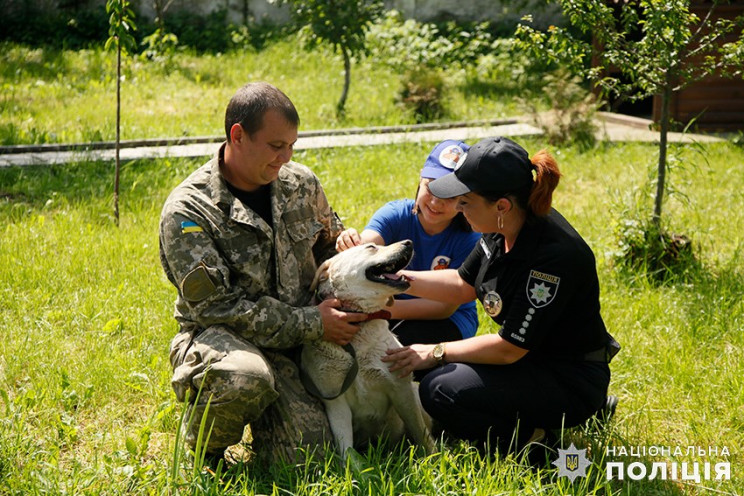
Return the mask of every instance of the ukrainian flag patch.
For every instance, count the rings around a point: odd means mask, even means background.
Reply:
[[[192,221],[185,221],[181,222],[181,228],[182,234],[189,233],[199,232],[203,232],[203,230],[199,225]]]

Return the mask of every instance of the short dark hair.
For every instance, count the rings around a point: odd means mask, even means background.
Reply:
[[[296,109],[290,99],[280,90],[271,84],[263,82],[255,82],[246,84],[238,90],[227,105],[225,116],[225,128],[227,141],[230,142],[230,130],[234,124],[239,123],[250,137],[263,126],[263,117],[266,112],[271,109],[277,110],[292,125],[299,127],[300,119]]]

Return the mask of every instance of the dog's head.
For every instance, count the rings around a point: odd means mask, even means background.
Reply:
[[[407,280],[395,273],[407,266],[413,256],[413,247],[410,239],[386,246],[382,246],[370,243],[351,248],[340,253],[323,263],[316,273],[311,289],[316,290],[319,300],[335,297],[343,302],[345,309],[366,312],[374,312],[392,303],[392,297],[405,291],[410,285]]]

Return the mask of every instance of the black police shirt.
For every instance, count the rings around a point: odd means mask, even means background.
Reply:
[[[554,208],[546,217],[529,219],[523,226],[512,249],[505,254],[503,236],[499,234],[485,234],[458,270],[462,279],[474,287],[486,313],[501,326],[499,333],[504,339],[517,346],[536,353],[557,358],[581,359],[584,354],[604,347],[607,342],[607,331],[600,315],[599,286],[594,255],[588,245],[568,222]]]

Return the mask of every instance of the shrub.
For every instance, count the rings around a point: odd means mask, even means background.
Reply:
[[[446,111],[444,104],[444,96],[446,88],[443,78],[436,70],[421,68],[407,73],[403,79],[402,86],[397,97],[398,104],[412,113],[417,123],[428,122],[442,117]]]
[[[645,276],[650,282],[662,283],[688,281],[696,272],[701,267],[696,257],[692,241],[688,236],[671,232],[650,221],[645,222],[632,219],[624,219],[616,229],[618,249],[614,257],[615,263],[628,274]]]
[[[437,25],[430,23],[421,23],[413,19],[404,20],[398,11],[392,10],[386,12],[382,20],[371,27],[367,35],[367,46],[369,53],[377,62],[385,65],[401,73],[413,67],[443,68],[447,70],[458,69],[476,64],[478,57],[491,52],[493,40],[488,31],[488,23],[475,24],[468,27],[451,22],[444,24],[444,34]]]
[[[581,84],[581,80],[578,76],[572,75],[564,68],[547,74],[543,77],[544,85],[539,95],[532,91],[527,99],[521,98],[520,102],[530,115],[533,122],[536,126],[542,129],[548,142],[553,145],[577,144],[581,150],[585,150],[594,146],[596,142],[595,134],[596,128],[593,119],[599,106],[594,95],[585,89]],[[540,113],[537,106],[538,99],[546,99],[550,111]]]

